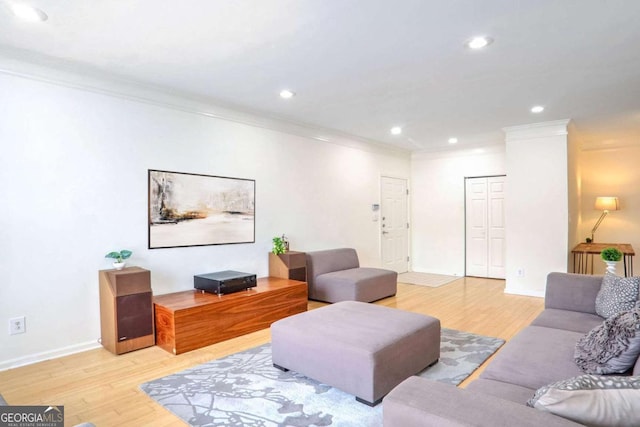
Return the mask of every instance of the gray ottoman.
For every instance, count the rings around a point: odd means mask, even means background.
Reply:
[[[344,301],[282,319],[271,325],[272,357],[274,366],[284,370],[291,370],[354,395],[358,401],[374,406],[392,389],[402,381],[436,362],[440,354],[440,321],[432,317],[362,302]]]

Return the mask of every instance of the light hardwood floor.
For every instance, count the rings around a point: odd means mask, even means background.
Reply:
[[[85,421],[91,421],[100,427],[117,426],[175,426],[183,425],[177,418],[150,399],[139,388],[140,384],[198,364],[268,342],[271,338],[267,329],[176,356],[157,347],[153,347],[118,356],[113,355],[102,348],[6,371],[0,372],[0,392],[11,405],[65,405],[66,426]],[[543,308],[543,300],[539,298],[503,294],[505,281],[473,278],[463,278],[439,288],[399,284],[397,296],[377,302],[382,305],[427,314],[440,319],[442,326],[501,338],[508,340],[532,321]],[[320,302],[309,302],[310,310],[322,306]],[[482,367],[460,386],[477,376]]]

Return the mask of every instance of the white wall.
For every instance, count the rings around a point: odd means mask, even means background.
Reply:
[[[4,74],[0,76],[0,143],[2,150],[0,161],[0,278],[0,360],[0,369],[96,346],[99,335],[98,269],[111,268],[104,255],[111,250],[133,249],[130,264],[150,269],[154,294],[192,289],[194,274],[229,269],[267,275],[271,238],[286,232],[294,249],[309,250],[350,245],[358,250],[363,265],[379,266],[379,223],[372,221],[371,204],[379,203],[381,174],[409,178],[410,162],[409,155],[351,148],[166,107]],[[250,244],[147,250],[147,173],[148,168],[256,179],[256,243]],[[9,318],[26,315],[27,334],[8,336],[6,326]]]
[[[638,191],[640,180],[640,147],[636,146],[606,148],[585,150],[581,153],[582,165],[582,224],[580,237],[582,241],[591,235],[591,230],[602,212],[594,209],[595,199],[599,196],[618,196],[620,203],[620,211],[611,211],[601,224],[595,234],[595,241],[601,243],[630,243],[638,254],[640,249],[640,191]],[[603,274],[605,265],[596,257],[594,261],[594,273]],[[637,255],[634,275],[640,275],[640,266]],[[621,265],[617,272],[623,274]]]
[[[463,276],[465,272],[465,177],[500,175],[505,173],[505,154],[503,144],[486,147],[482,153],[472,150],[432,153],[417,153],[412,156],[411,165],[411,203],[412,207],[411,228],[412,254],[411,269],[416,271]],[[509,178],[507,176],[507,198],[510,197]]]
[[[506,202],[507,237],[507,268],[505,292],[524,295],[543,296],[547,273],[555,271],[566,272],[569,233],[568,162],[567,121],[558,121],[506,128],[506,159],[508,182],[508,194]],[[518,269],[525,273],[521,278],[517,273]]]

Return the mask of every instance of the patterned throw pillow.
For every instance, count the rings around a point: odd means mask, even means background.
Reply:
[[[605,320],[602,324],[597,326],[577,341],[574,354],[575,363],[588,374],[600,374],[623,373],[630,369],[636,362],[640,353],[640,303],[632,309],[615,315]]]
[[[619,277],[609,272],[604,276],[600,291],[598,292],[595,303],[596,313],[602,317],[608,318],[620,312],[632,309],[638,300],[640,277]]]
[[[527,405],[589,426],[618,426],[625,427],[640,426],[640,377],[583,375],[548,385],[537,390],[532,399],[528,400]]]

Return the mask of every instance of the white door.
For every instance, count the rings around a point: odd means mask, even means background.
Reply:
[[[469,178],[466,182],[466,275],[471,276],[488,277],[487,254],[488,242],[487,223],[487,178]]]
[[[505,236],[504,205],[506,180],[504,176],[494,177],[468,178],[466,184],[466,275],[471,276],[495,278],[505,278],[505,255],[506,251]]]
[[[488,277],[505,279],[506,234],[504,213],[505,209],[506,181],[504,176],[488,178],[488,233],[489,237],[488,242]]]
[[[381,214],[380,221],[382,256],[383,267],[401,273],[408,271],[408,188],[406,179],[382,177],[381,186]]]

